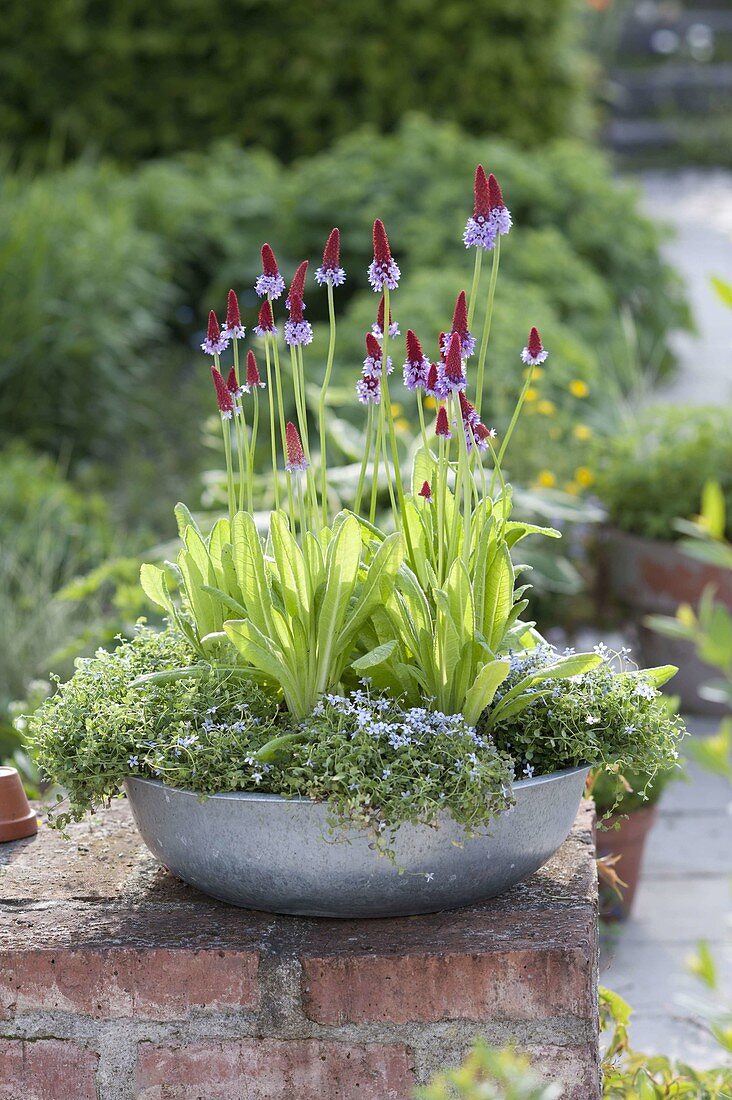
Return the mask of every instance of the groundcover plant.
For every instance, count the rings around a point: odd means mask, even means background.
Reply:
[[[660,706],[658,688],[675,670],[669,667],[639,672],[600,646],[590,653],[555,652],[525,616],[529,602],[513,552],[524,537],[558,538],[560,532],[512,518],[512,494],[501,467],[535,371],[549,359],[536,327],[507,370],[524,370],[525,382],[505,435],[499,441],[481,406],[501,246],[513,223],[497,180],[478,165],[464,243],[475,259],[469,292],[462,291],[427,355],[415,331],[402,340],[393,314],[401,274],[382,221],[375,221],[369,282],[378,298],[354,395],[364,408],[363,457],[352,507],[330,514],[326,432],[327,401],[336,345],[336,293],[347,277],[341,263],[339,230],[332,229],[314,281],[328,297],[330,336],[322,386],[309,421],[306,350],[313,336],[306,314],[307,259],[298,266],[287,292],[271,246],[262,246],[262,271],[255,288],[262,301],[255,327],[260,357],[239,351],[246,336],[235,292],[230,292],[223,326],[212,310],[202,350],[209,357],[226,455],[228,512],[204,533],[184,504],[176,508],[182,546],[174,564],[142,567],[141,586],[170,619],[162,635],[141,627],[135,639],[79,663],[76,675],[30,721],[39,763],[68,791],[69,805],[54,816],[60,826],[113,795],[126,775],[141,775],[202,792],[256,790],[328,800],[337,821],[368,826],[381,838],[404,821],[435,823],[445,811],[472,829],[512,804],[512,781],[581,763],[654,772],[674,765],[681,726]],[[259,430],[268,435],[276,507],[267,520],[253,511],[252,481]],[[395,429],[392,387],[413,398],[418,438],[408,474]],[[286,386],[294,393],[295,422],[285,420]],[[380,487],[389,499],[386,517],[379,512]]]

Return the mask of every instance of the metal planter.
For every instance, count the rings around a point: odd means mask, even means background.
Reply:
[[[369,834],[327,828],[328,805],[304,799],[288,799],[275,795],[239,792],[218,794],[202,798],[194,792],[167,787],[157,781],[130,777],[125,783],[134,818],[145,843],[161,863],[176,876],[209,895],[241,907],[291,915],[353,918],[413,915],[460,907],[495,897],[532,874],[559,848],[571,829],[581,799],[588,768],[575,768],[514,783],[516,805],[495,819],[486,831],[471,837],[447,814],[437,827],[402,825],[397,832],[395,846],[398,868],[373,850]]]

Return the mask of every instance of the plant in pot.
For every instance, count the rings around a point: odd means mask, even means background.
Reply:
[[[587,783],[587,795],[593,798],[600,821],[596,836],[596,849],[600,864],[600,913],[606,920],[624,920],[631,916],[636,891],[640,877],[646,839],[656,820],[656,806],[669,782],[682,776],[678,769],[657,772],[654,776],[639,772],[627,771],[623,773],[605,769],[599,769],[590,773]]]
[[[608,513],[609,525],[602,538],[600,580],[603,595],[610,595],[630,612],[638,632],[640,660],[653,664],[661,653],[680,667],[680,674],[673,684],[684,710],[694,712],[720,712],[719,704],[699,696],[698,689],[711,672],[685,638],[661,638],[643,622],[646,615],[673,615],[679,604],[696,605],[707,587],[714,586],[718,603],[732,609],[732,574],[713,560],[689,556],[679,544],[698,508],[705,483],[716,478],[729,517],[732,513],[732,423],[726,408],[661,406],[644,410],[632,424],[605,441],[597,462],[596,490]],[[732,536],[728,522],[727,537]]]
[[[60,828],[125,788],[142,838],[170,871],[206,892],[236,904],[286,913],[340,916],[377,916],[434,911],[491,897],[531,874],[559,847],[572,825],[590,765],[656,770],[674,766],[682,727],[664,711],[657,688],[675,671],[671,665],[639,672],[605,650],[557,653],[527,618],[526,586],[513,556],[524,537],[557,538],[558,532],[515,518],[502,464],[534,371],[548,357],[535,328],[522,352],[526,381],[500,443],[483,418],[482,400],[500,247],[512,224],[497,182],[479,167],[464,243],[476,254],[470,293],[459,294],[452,319],[435,319],[434,361],[410,330],[403,352],[392,315],[400,274],[382,222],[375,221],[370,283],[380,298],[355,394],[365,411],[361,466],[352,506],[330,514],[326,434],[327,401],[336,345],[335,293],[344,279],[338,230],[333,229],[314,279],[327,293],[330,324],[323,378],[311,421],[307,404],[305,353],[313,334],[305,315],[306,260],[296,270],[287,295],[283,346],[276,321],[285,284],[267,244],[256,289],[263,301],[254,331],[261,354],[239,352],[245,333],[232,290],[223,329],[212,312],[203,349],[210,357],[227,467],[227,513],[205,531],[183,504],[175,508],[182,546],[175,562],[141,568],[142,587],[169,618],[162,634],[141,626],[133,640],[85,661],[30,722],[38,762],[67,790],[70,805],[52,817]],[[395,430],[391,391],[394,359],[402,353],[404,393],[414,401],[418,437],[408,456]],[[255,513],[251,491],[258,432],[267,433],[275,506],[269,517]],[[284,416],[288,391],[294,396],[295,420]],[[480,317],[480,341],[470,332]]]

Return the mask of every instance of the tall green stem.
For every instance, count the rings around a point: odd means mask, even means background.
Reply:
[[[244,510],[245,485],[248,481],[249,464],[248,446],[248,432],[243,402],[239,404],[240,413],[235,414],[239,473],[239,510]],[[238,348],[238,342],[235,338],[233,342],[234,366],[235,375],[238,391],[240,387],[240,378]]]
[[[384,286],[383,290],[384,300],[384,325],[382,351],[381,399],[385,406],[385,417],[389,435],[399,511],[394,514],[395,528],[403,530],[406,542],[408,558],[412,567],[414,567],[414,555],[409,528],[404,517],[406,516],[404,492],[401,475],[399,455],[390,397],[387,368],[388,361],[390,299],[390,292],[388,287]]]
[[[229,520],[232,521],[236,510],[236,502],[232,459],[231,436],[229,424],[227,420],[222,416],[221,420],[224,444],[227,474],[227,494],[228,500]]]
[[[364,452],[362,460],[354,503],[354,511],[357,515],[360,510],[366,472],[371,451],[373,436],[374,404],[369,403],[367,414],[367,424],[365,436]]]
[[[274,363],[274,371],[277,395],[277,404],[283,454],[287,462],[286,426],[285,421],[283,391],[277,338],[275,334],[270,334],[266,339],[271,340]],[[294,500],[292,488],[292,479],[290,473],[286,470],[286,477],[289,511],[294,528],[295,521],[294,512]]]
[[[273,477],[274,501],[275,511],[280,509],[280,499],[279,478],[277,464],[277,451],[275,421],[275,398],[273,386],[271,361],[268,336],[264,336],[269,410],[269,420]]]
[[[330,326],[329,344],[325,374],[321,390],[318,409],[320,446],[321,486],[321,501],[323,521],[323,526],[327,525],[328,514],[327,503],[327,467],[325,417],[326,396],[330,383],[333,367],[336,342],[336,323],[334,306],[333,285],[328,281],[327,289]]]
[[[477,292],[479,284],[482,263],[483,249],[477,246],[476,251],[473,279],[471,287],[468,310],[468,329],[472,328],[472,324],[477,300]]]
[[[481,411],[484,381],[485,365],[488,342],[491,328],[495,293],[500,257],[500,236],[497,236],[493,255],[493,260],[490,278],[487,303],[479,354],[476,387],[476,408],[479,415]]]

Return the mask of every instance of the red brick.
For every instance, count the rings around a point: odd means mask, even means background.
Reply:
[[[494,1019],[525,1020],[569,1016],[592,1017],[595,1007],[591,1004],[594,949],[512,949],[509,942],[504,950],[479,953],[413,953],[376,957],[358,954],[303,958],[303,1005],[310,1020],[333,1026],[374,1020],[396,1024],[464,1019],[479,1021]]]
[[[34,1040],[0,1040],[0,1100],[97,1100],[95,1076],[99,1058],[96,1053],[73,1042],[52,1039]]]
[[[282,1100],[286,1097],[301,1100],[410,1100],[414,1083],[408,1052],[404,1046],[375,1044],[359,1045],[313,1040],[243,1040],[239,1041],[197,1043],[178,1048],[139,1044],[135,1094],[136,1100],[235,1100]]]
[[[205,951],[166,949],[88,949],[79,950],[7,952],[0,959],[0,1019],[41,1011],[61,1011],[101,1018],[133,1017],[160,1021],[184,1018],[194,1010],[255,1009],[259,1004],[257,952]]]

